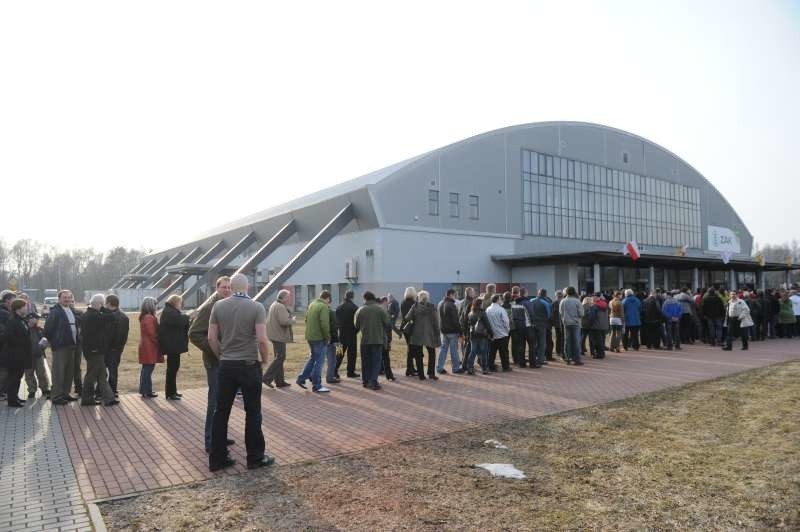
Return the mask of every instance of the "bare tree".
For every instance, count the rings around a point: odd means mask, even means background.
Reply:
[[[12,248],[10,254],[13,261],[22,286],[26,286],[30,282],[31,276],[38,268],[41,261],[41,245],[37,242],[27,239],[23,239],[16,242]]]

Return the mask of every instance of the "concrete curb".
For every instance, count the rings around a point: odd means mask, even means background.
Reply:
[[[90,519],[91,519],[92,525],[95,532],[108,532],[103,519],[102,515],[97,504],[93,503],[87,503],[87,507]]]

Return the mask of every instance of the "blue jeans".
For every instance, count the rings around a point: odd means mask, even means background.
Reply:
[[[337,363],[336,358],[336,344],[332,343],[327,344],[326,353],[327,362],[326,371],[326,381],[329,382],[333,381],[336,377],[336,367]]]
[[[483,371],[488,371],[488,337],[479,337],[473,336],[470,340],[470,351],[469,360],[467,366],[469,370],[473,369],[476,356]]]
[[[205,449],[210,450],[211,446],[213,418],[217,403],[217,383],[219,368],[219,366],[205,367],[207,378],[208,389],[207,400],[207,405],[204,435],[204,439]]]
[[[568,361],[577,362],[581,360],[581,328],[577,325],[565,325],[565,356]]]
[[[361,344],[362,362],[362,380],[365,385],[370,386],[378,385],[378,378],[382,365],[383,345],[379,344]]]
[[[152,393],[152,374],[154,370],[156,364],[142,364],[140,375],[139,394],[144,395]]]
[[[303,383],[310,378],[312,382],[312,386],[315,391],[322,386],[321,381],[322,368],[324,364],[325,358],[327,351],[326,342],[322,341],[309,342],[310,352],[310,356],[297,380],[298,383]]]
[[[262,385],[261,364],[255,360],[243,361],[224,361],[220,362],[217,374],[217,407],[214,413],[212,430],[211,451],[209,455],[209,463],[211,467],[222,464],[227,456],[228,422],[238,388],[242,390],[245,415],[245,441],[248,465],[263,460],[265,449],[265,441],[261,426],[262,419],[261,410],[261,397]]]
[[[721,344],[723,343],[723,321],[720,319],[707,319],[707,323],[708,331],[709,338],[712,345]]]
[[[449,350],[451,359],[451,368],[453,372],[455,372],[460,369],[461,362],[459,354],[458,341],[459,333],[450,333],[446,334],[442,333],[441,336],[442,346],[439,353],[437,365],[437,372],[441,373],[444,367],[447,357],[448,350]]]

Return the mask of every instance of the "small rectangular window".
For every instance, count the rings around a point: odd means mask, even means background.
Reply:
[[[622,153],[622,161],[625,165],[626,164],[629,162],[629,156],[628,152],[624,151]]]
[[[450,216],[455,218],[459,217],[459,194],[450,192],[449,196]]]
[[[434,216],[439,216],[439,190],[429,190],[429,215]]]
[[[470,219],[474,219],[475,220],[479,219],[479,197],[476,195],[470,195],[469,198],[470,215]]]

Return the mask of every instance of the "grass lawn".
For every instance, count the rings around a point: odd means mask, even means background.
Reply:
[[[282,466],[103,504],[100,508],[110,530],[251,530],[274,529],[309,530],[426,530],[445,529],[482,530],[623,529],[800,529],[800,362],[792,362],[552,416],[485,426],[427,440],[392,445],[357,454],[311,463]],[[493,478],[474,463],[512,463],[528,476],[523,481]],[[507,450],[490,448],[481,442],[494,437],[508,446]]]
[[[137,393],[141,366],[138,361],[138,347],[140,336],[138,313],[129,313],[130,325],[129,337],[119,369],[118,386],[120,393]],[[206,387],[206,374],[203,366],[201,352],[190,343],[190,352],[182,357],[177,382],[178,390]],[[308,357],[308,346],[304,340],[305,326],[301,316],[293,328],[295,343],[287,345],[287,355],[284,367],[287,381],[292,382],[300,372]],[[406,343],[394,334],[392,346],[392,367],[396,373],[399,367],[401,376],[405,374],[406,362]],[[153,374],[153,383],[154,391],[163,393],[166,364],[158,364]],[[339,373],[343,378],[345,370]],[[358,369],[361,361],[357,361]]]

